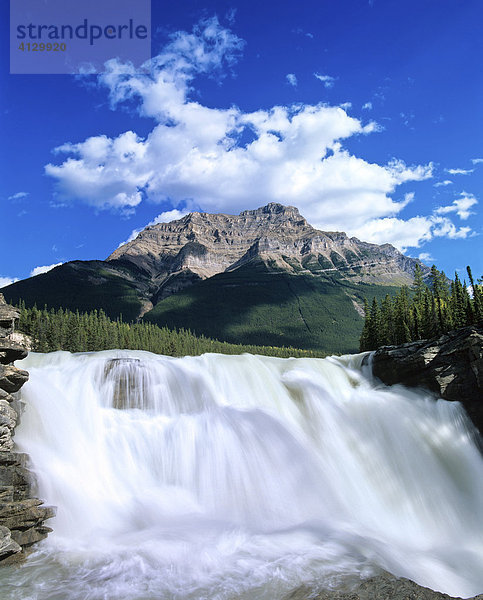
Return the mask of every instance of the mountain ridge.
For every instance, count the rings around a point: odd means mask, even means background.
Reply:
[[[344,232],[325,232],[315,229],[295,208],[272,203],[263,207],[233,215],[192,212],[178,220],[148,226],[133,240],[119,247],[104,261],[70,261],[46,273],[11,284],[2,290],[10,303],[24,300],[27,306],[49,307],[83,311],[102,309],[112,319],[121,317],[128,321],[146,320],[171,328],[184,328],[222,341],[260,345],[287,346],[331,352],[356,352],[363,322],[363,300],[395,293],[400,285],[412,283],[416,263],[426,275],[430,270],[416,259],[408,258],[388,243],[380,246],[348,237]]]
[[[297,208],[274,203],[270,203],[258,209],[243,211],[238,215],[217,214],[194,212],[174,221],[152,225],[141,231],[135,239],[121,246],[108,256],[105,262],[128,261],[144,271],[163,288],[163,284],[174,276],[183,276],[176,291],[191,284],[198,279],[205,279],[219,273],[235,269],[258,256],[269,264],[274,261],[278,268],[294,273],[304,270],[312,274],[334,271],[346,271],[351,276],[363,281],[398,285],[411,282],[416,262],[422,266],[423,271],[428,269],[420,261],[405,256],[390,244],[378,245],[362,241],[354,237],[350,238],[343,232],[325,232],[314,228],[300,213]],[[159,295],[164,298],[171,293],[170,287]]]

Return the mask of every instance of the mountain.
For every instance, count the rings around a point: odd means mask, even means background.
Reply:
[[[296,208],[272,203],[258,209],[245,211],[237,215],[191,213],[179,220],[148,226],[132,241],[121,246],[104,261],[74,261],[60,266],[45,274],[14,283],[2,290],[10,303],[23,298],[26,303],[83,310],[101,308],[111,317],[121,316],[126,320],[144,319],[163,325],[189,328],[197,333],[232,342],[271,345],[288,345],[338,352],[356,351],[362,323],[362,298],[382,297],[395,291],[395,286],[412,283],[415,265],[419,263],[424,271],[429,271],[419,261],[406,257],[389,244],[377,245],[364,242],[340,232],[322,232],[311,226]]]
[[[258,258],[273,268],[295,273],[306,271],[315,275],[335,271],[368,283],[387,283],[391,285],[411,282],[416,260],[404,256],[389,244],[380,246],[363,242],[340,232],[324,232],[316,230],[300,214],[297,208],[271,203],[261,208],[242,212],[237,216],[221,214],[191,213],[176,221],[148,226],[132,241],[115,250],[106,260],[112,264],[119,262],[132,265],[145,272],[158,284],[160,298],[166,297],[197,280],[209,278],[219,273],[232,271]]]

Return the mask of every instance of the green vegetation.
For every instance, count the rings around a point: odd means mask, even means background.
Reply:
[[[196,334],[237,344],[244,344],[297,347],[328,353],[346,353],[357,352],[359,338],[363,324],[363,317],[357,312],[354,302],[362,306],[364,297],[374,295],[382,299],[387,294],[397,291],[396,287],[353,283],[334,272],[316,276],[305,274],[290,274],[284,271],[270,269],[261,261],[240,267],[234,271],[216,275],[162,300],[144,316],[144,320],[169,328],[188,328]]]
[[[364,298],[374,296],[379,300],[398,291],[394,285],[360,283],[357,277],[342,276],[323,256],[307,255],[302,264],[292,261],[296,272],[287,272],[274,263],[269,265],[260,260],[255,259],[231,272],[224,272],[203,281],[199,281],[160,301],[143,317],[143,321],[173,330],[191,330],[195,335],[240,345],[301,348],[323,353],[357,353],[363,324],[362,309]],[[119,261],[75,261],[59,266],[44,274],[14,283],[2,289],[7,301],[13,304],[23,301],[28,308],[33,306],[84,312],[101,310],[113,321],[119,319],[125,323],[137,322],[148,299],[156,300],[157,287],[148,274],[131,263]]]
[[[138,316],[142,306],[139,291],[139,282],[144,283],[146,277],[132,265],[112,266],[104,261],[74,261],[60,266],[44,274],[14,283],[2,290],[7,301],[13,304],[24,301],[27,306],[47,306],[51,308],[62,308],[71,310],[88,311],[101,308],[109,317],[115,319],[120,316],[127,321],[134,321]]]
[[[365,301],[365,321],[360,341],[360,351],[374,350],[383,345],[394,345],[437,336],[457,328],[477,323],[483,319],[483,286],[474,282],[470,266],[467,270],[472,294],[469,293],[466,281],[462,283],[456,272],[454,281],[449,283],[446,275],[433,265],[428,286],[424,281],[421,269],[417,265],[412,290],[404,285],[393,299],[387,295],[380,303],[375,297],[371,306]]]
[[[279,348],[267,346],[237,345],[217,341],[202,336],[198,337],[183,329],[176,331],[158,327],[150,323],[131,324],[125,323],[120,320],[113,321],[101,310],[82,313],[61,309],[49,309],[26,308],[25,303],[19,302],[20,311],[19,330],[33,338],[33,351],[46,352],[61,350],[76,352],[97,351],[111,349],[130,349],[143,350],[171,356],[198,355],[208,352],[231,354],[249,353],[280,357],[320,357],[325,355],[319,352],[289,348]]]

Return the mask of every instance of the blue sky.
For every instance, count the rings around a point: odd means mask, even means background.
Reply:
[[[483,87],[481,71],[483,5],[480,0],[357,0],[278,2],[185,1],[168,3],[152,0],[154,68],[148,77],[113,58],[102,75],[81,79],[70,75],[9,75],[8,2],[1,2],[0,105],[1,158],[0,197],[0,285],[40,272],[42,268],[75,259],[103,259],[148,223],[176,218],[192,209],[233,214],[274,201],[297,206],[313,225],[326,230],[342,230],[367,241],[392,243],[408,254],[436,264],[450,275],[471,263],[475,275],[483,276],[482,235],[483,132],[482,113]]]

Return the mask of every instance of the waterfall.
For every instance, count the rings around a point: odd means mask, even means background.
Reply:
[[[337,589],[383,569],[449,595],[468,597],[483,592],[483,459],[474,441],[474,431],[461,406],[397,386],[390,388],[373,383],[361,367],[363,355],[323,359],[281,359],[250,355],[232,356],[209,354],[198,357],[171,358],[138,351],[109,351],[74,355],[65,352],[33,354],[19,364],[30,371],[30,380],[21,393],[26,406],[15,439],[20,450],[29,453],[38,480],[39,496],[59,509],[51,525],[55,530],[22,567],[1,581],[10,598],[62,600],[230,599],[235,598],[275,600],[304,582]]]

